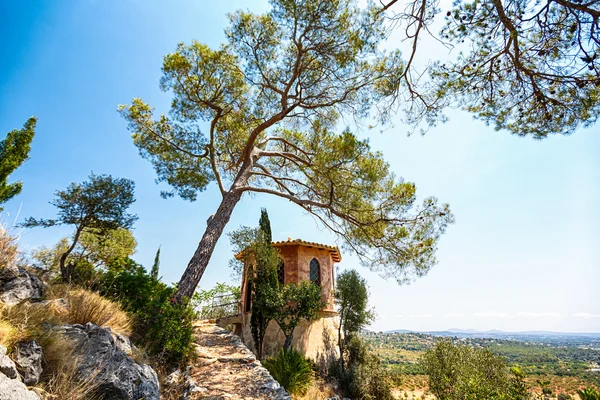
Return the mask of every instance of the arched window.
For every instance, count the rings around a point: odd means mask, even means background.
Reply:
[[[285,268],[283,260],[280,260],[278,267],[278,282],[282,287],[285,283]]]
[[[313,258],[310,263],[310,280],[318,285],[322,284],[321,283],[321,280],[320,265],[317,259]]]

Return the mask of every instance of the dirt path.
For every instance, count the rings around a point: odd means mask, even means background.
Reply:
[[[195,342],[198,359],[190,369],[187,375],[193,382],[188,389],[187,399],[195,400],[256,399],[291,400],[289,396],[271,376],[239,338],[228,331],[208,322],[198,322],[195,327]]]

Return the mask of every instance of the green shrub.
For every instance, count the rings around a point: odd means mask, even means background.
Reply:
[[[337,369],[339,375],[337,377],[345,396],[347,397],[365,400],[389,400],[393,399],[391,391],[390,376],[381,363],[379,358],[374,354],[370,352],[365,342],[359,336],[354,336],[348,342],[345,349],[347,356],[347,366],[343,374],[338,367],[330,369],[330,373]]]
[[[144,347],[148,353],[166,364],[180,363],[192,354],[193,324],[197,316],[189,302],[182,305],[172,302],[175,291],[175,287],[170,287],[147,274],[143,268],[138,266],[130,268],[110,268],[103,276],[99,284],[100,293],[121,303],[125,309],[135,316],[133,340]]]
[[[600,391],[599,393],[596,389],[589,387],[582,390],[578,390],[578,394],[581,399],[582,400],[600,400]]]
[[[435,347],[424,354],[422,361],[429,379],[429,386],[431,391],[439,400],[483,399],[494,400],[504,399],[508,397],[511,390],[511,380],[505,360],[486,348],[474,348],[464,345],[454,345],[450,339],[443,339],[438,341]]]
[[[310,362],[301,354],[292,348],[286,350],[282,348],[277,357],[269,358],[263,362],[263,366],[270,372],[274,379],[278,381],[290,394],[297,394],[301,395],[306,393],[313,379],[313,371]]]

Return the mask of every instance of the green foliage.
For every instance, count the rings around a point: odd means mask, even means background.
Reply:
[[[238,305],[240,298],[240,287],[217,282],[215,287],[209,290],[202,290],[195,292],[192,301],[195,309],[199,310],[200,318],[207,319],[214,319],[237,314],[238,310]]]
[[[8,177],[20,166],[28,159],[32,141],[35,134],[35,128],[37,120],[34,116],[27,120],[22,129],[17,129],[10,131],[4,139],[0,143],[0,203],[1,205],[20,193],[22,189],[22,182],[8,183]]]
[[[600,400],[600,392],[593,388],[589,387],[582,390],[578,390],[577,392],[581,400]]]
[[[352,398],[370,400],[389,400],[393,399],[391,391],[391,380],[390,373],[386,371],[378,357],[369,350],[366,343],[359,336],[354,336],[348,341],[346,350],[348,354],[348,358],[347,367],[344,372],[334,369],[330,370],[330,374],[337,378],[345,396]],[[395,375],[394,379],[398,379]]]
[[[192,354],[193,330],[193,324],[197,316],[190,303],[179,304],[172,301],[175,289],[155,279],[147,273],[144,268],[139,266],[131,269],[120,269],[110,268],[104,275],[99,285],[100,293],[121,303],[124,309],[133,314],[135,318],[134,332],[133,339],[144,346],[149,354],[168,364],[174,364],[182,362]]]
[[[275,380],[279,382],[283,388],[287,390],[290,394],[297,395],[301,395],[305,394],[313,379],[314,374],[309,361],[300,353],[291,347],[290,349],[281,349],[277,356],[272,358],[267,359],[263,362],[263,366],[268,370]]]
[[[487,348],[474,348],[463,345],[456,345],[446,338],[438,341],[435,347],[423,356],[422,361],[429,379],[429,387],[432,393],[440,400],[450,400],[505,399],[511,388],[507,367],[504,359],[496,355]]]
[[[279,290],[279,283],[277,277],[277,269],[281,261],[277,251],[272,245],[272,236],[270,223],[267,211],[263,207],[259,223],[258,235],[255,241],[246,249],[246,253],[251,259],[246,260],[248,265],[247,276],[249,287],[252,292],[251,319],[250,323],[252,336],[255,344],[258,358],[262,359],[264,337],[269,324],[276,314],[276,304],[271,297]]]
[[[101,232],[92,230],[84,230],[81,234],[77,245],[71,254],[73,257],[85,259],[97,267],[106,267],[117,259],[127,259],[136,252],[137,242],[132,233],[129,229],[121,228]]]
[[[113,178],[109,175],[98,175],[90,174],[89,180],[79,184],[73,183],[64,191],[58,191],[54,194],[58,198],[50,203],[59,209],[57,219],[41,219],[37,220],[31,217],[26,219],[22,226],[27,227],[49,227],[59,225],[75,225],[75,232],[71,246],[61,255],[59,263],[63,280],[68,281],[75,266],[71,264],[68,269],[66,265],[67,258],[79,242],[81,235],[88,233],[100,236],[104,236],[108,231],[115,230],[120,228],[129,229],[137,219],[136,215],[126,212],[130,205],[135,201],[134,192],[135,185],[133,181],[125,178]],[[103,240],[99,239],[97,245]]]
[[[434,64],[433,76],[441,95],[450,98],[457,96],[459,104],[482,120],[521,136],[530,136],[540,139],[554,133],[570,134],[581,126],[589,126],[597,120],[600,109],[600,66],[597,61],[600,49],[600,38],[594,28],[598,15],[597,5],[549,1],[542,4],[531,1],[500,1],[467,0],[454,2],[452,10],[447,13],[445,26],[439,36],[448,43],[459,45],[465,50],[449,62]]]
[[[276,291],[270,295],[267,293],[266,298],[270,299],[272,308],[274,312],[273,318],[277,323],[283,332],[286,338],[284,345],[284,349],[289,349],[292,344],[293,334],[296,327],[302,320],[309,322],[314,321],[318,315],[317,313],[323,309],[326,304],[321,297],[321,287],[310,281],[303,281],[298,284],[291,283]]]
[[[361,277],[355,270],[350,270],[342,272],[338,277],[335,295],[336,303],[340,319],[340,323],[338,331],[341,369],[344,370],[345,344],[354,336],[359,333],[368,324],[374,319],[374,314],[373,310],[368,309],[368,298],[369,294],[365,279]]]
[[[160,245],[155,256],[155,258],[151,271],[150,275],[155,279],[159,279],[160,256]]]
[[[526,376],[522,369],[518,365],[510,369],[511,374],[510,378],[509,387],[510,400],[527,400],[531,398],[526,380],[525,378]]]
[[[226,32],[227,43],[215,49],[194,41],[190,45],[179,44],[175,52],[164,56],[161,89],[173,94],[170,113],[154,117],[151,105],[136,97],[129,106],[119,106],[141,155],[152,163],[160,182],[167,182],[173,190],[164,196],[178,195],[192,201],[212,182],[216,182],[224,201],[213,218],[221,224],[209,224],[207,238],[218,237],[235,206],[245,192],[265,193],[286,199],[313,215],[345,241],[347,249],[356,252],[363,264],[401,282],[423,275],[435,264],[435,252],[439,238],[453,218],[447,205],[439,205],[434,197],[417,204],[415,185],[395,176],[381,153],[372,150],[367,140],[361,140],[349,130],[334,132],[344,117],[367,118],[372,110],[385,110],[393,99],[398,78],[404,67],[399,51],[385,52],[379,48],[386,38],[384,23],[371,11],[361,10],[353,0],[310,1],[300,0],[272,0],[269,13],[261,15],[240,11],[231,14]],[[190,288],[195,288],[209,260],[215,241],[207,239],[199,244],[204,256],[194,258],[179,285],[189,296]],[[388,121],[389,113],[376,114],[380,120]],[[208,126],[205,132],[197,129],[203,122]]]

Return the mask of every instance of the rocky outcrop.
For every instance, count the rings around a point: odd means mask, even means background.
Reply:
[[[40,400],[40,398],[37,394],[30,390],[21,382],[17,379],[11,379],[4,374],[5,373],[0,372],[0,400]]]
[[[61,334],[73,341],[73,356],[79,378],[86,381],[93,380],[97,385],[96,391],[105,399],[118,400],[159,400],[160,396],[158,378],[156,373],[150,366],[137,364],[131,356],[132,352],[132,346],[128,338],[112,332],[109,328],[102,328],[90,323],[83,325],[65,325],[53,328],[54,332]]]
[[[15,363],[9,357],[7,354],[7,348],[0,345],[0,373],[2,373],[11,379],[16,379],[19,377],[17,369]]]
[[[29,386],[32,386],[38,383],[42,372],[42,348],[34,341],[25,341],[17,344],[15,351],[15,364],[23,379],[23,383]]]
[[[0,300],[8,305],[15,305],[27,300],[34,301],[38,301],[42,299],[44,288],[43,282],[36,276],[32,274],[24,268],[16,266],[12,266],[0,269]]]

